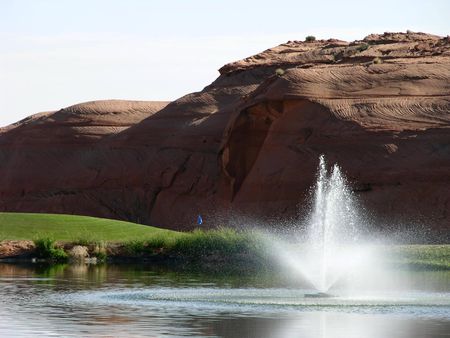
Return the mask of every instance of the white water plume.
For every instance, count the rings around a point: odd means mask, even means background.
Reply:
[[[382,256],[376,246],[371,245],[363,235],[366,231],[366,223],[355,198],[346,181],[339,166],[335,163],[329,171],[324,156],[320,157],[317,179],[312,200],[312,206],[310,214],[306,221],[306,228],[300,237],[299,231],[289,234],[289,240],[266,236],[267,246],[272,248],[272,252],[282,266],[289,270],[289,274],[308,281],[315,289],[321,292],[326,292],[337,284],[348,286],[359,284],[373,285],[369,278],[376,278],[384,283],[385,279],[380,257]]]
[[[361,253],[354,252],[354,246],[357,242],[359,233],[358,228],[363,223],[358,217],[356,205],[352,193],[347,186],[338,164],[334,165],[330,174],[327,170],[325,159],[323,154],[320,159],[318,176],[314,196],[314,203],[312,213],[307,225],[306,262],[305,270],[310,280],[319,291],[327,291],[336,281],[343,269],[348,269],[357,262],[358,256],[361,257]],[[349,247],[353,248],[350,253]]]

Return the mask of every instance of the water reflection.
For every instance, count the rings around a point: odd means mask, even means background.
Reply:
[[[270,274],[208,274],[192,271],[177,271],[145,266],[107,265],[70,265],[52,266],[0,264],[0,337],[7,337],[159,337],[163,336],[244,337],[318,337],[326,338],[349,337],[442,337],[450,333],[450,272],[417,272],[412,276],[410,272],[403,272],[403,278],[410,278],[409,290],[396,290],[388,298],[341,298],[315,302],[303,298],[305,285]]]
[[[255,318],[239,319],[229,319],[213,323],[213,332],[220,337],[259,337],[276,338],[280,337],[291,338],[297,337],[310,338],[359,338],[363,337],[368,338],[391,337],[401,338],[412,337],[442,337],[449,332],[450,326],[448,323],[428,320],[426,321],[421,320],[415,321],[409,319],[393,318],[388,319],[380,316],[376,316],[335,313],[328,313],[312,313],[304,314],[298,318],[268,319]]]

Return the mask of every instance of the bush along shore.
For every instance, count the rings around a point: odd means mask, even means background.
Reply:
[[[195,230],[191,232],[183,232],[157,233],[142,239],[127,240],[122,242],[116,241],[92,241],[84,239],[69,241],[58,241],[48,238],[40,238],[33,241],[25,240],[4,241],[0,243],[0,260],[7,261],[29,261],[53,263],[80,262],[90,263],[119,262],[149,262],[173,264],[197,264],[216,266],[233,264],[257,267],[267,263],[268,259],[262,243],[257,239],[258,235],[252,231],[239,231],[229,228],[213,230]]]
[[[227,267],[239,268],[249,270],[275,268],[277,263],[272,260],[274,249],[267,245],[260,232],[251,230],[240,231],[234,229],[224,228],[213,230],[195,230],[191,232],[176,232],[154,233],[144,238],[121,241],[103,241],[82,239],[70,241],[58,241],[48,238],[42,238],[34,240],[4,241],[0,242],[0,261],[7,261],[11,262],[24,261],[44,262],[52,264],[61,263],[119,263],[124,262],[184,266],[197,266],[203,269],[221,269]],[[391,263],[397,266],[423,270],[450,270],[450,245],[393,245],[385,247],[391,254],[392,259]]]
[[[234,268],[252,270],[269,268],[271,270],[280,263],[272,259],[277,256],[277,248],[270,244],[273,236],[252,229],[238,230],[227,228],[211,230],[195,230],[191,232],[180,232],[127,222],[93,217],[69,215],[21,213],[6,213],[0,213],[0,261],[32,261],[53,264],[70,262],[77,263],[110,263],[122,262],[143,263],[197,267],[201,269],[215,269]],[[388,252],[393,265],[417,269],[450,270],[450,245],[391,245],[383,248],[383,252]],[[297,246],[296,242],[287,245]]]

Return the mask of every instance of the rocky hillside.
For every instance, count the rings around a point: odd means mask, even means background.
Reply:
[[[414,226],[424,223],[444,232],[450,228],[450,39],[421,33],[385,33],[349,43],[337,40],[291,41],[248,58],[222,66],[218,79],[198,93],[189,94],[171,103],[155,102],[102,101],[80,104],[55,112],[38,114],[0,131],[0,210],[72,213],[121,219],[171,228],[184,229],[194,226],[197,214],[201,213],[208,227],[244,219],[268,222],[290,219],[306,211],[308,194],[312,185],[320,153],[325,155],[330,163],[339,163],[364,207],[384,226]]]

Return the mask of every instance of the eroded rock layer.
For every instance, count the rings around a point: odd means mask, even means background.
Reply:
[[[171,103],[155,102],[103,101],[80,104],[52,113],[41,113],[0,131],[0,206],[1,210],[73,213],[122,219],[171,228],[186,229],[195,225],[196,216],[202,213],[206,227],[219,225],[241,218],[266,222],[291,219],[306,212],[309,191],[314,182],[319,155],[324,154],[330,164],[337,162],[345,172],[355,192],[374,220],[386,227],[426,225],[444,232],[450,227],[450,39],[420,33],[386,33],[350,43],[337,40],[307,42],[291,41],[248,58],[221,67],[219,78],[200,92],[187,95]]]

